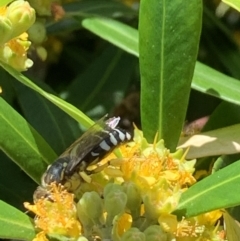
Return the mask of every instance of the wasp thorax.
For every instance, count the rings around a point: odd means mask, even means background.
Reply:
[[[53,164],[48,166],[48,168],[43,175],[41,181],[42,186],[44,187],[52,183],[52,182],[61,183],[64,181],[65,177],[65,170],[67,165],[69,161],[68,157],[64,157],[66,158],[58,158]]]

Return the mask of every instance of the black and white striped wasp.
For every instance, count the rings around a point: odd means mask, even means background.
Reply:
[[[43,175],[41,181],[41,186],[35,191],[34,196],[35,199],[39,199],[42,195],[43,196],[47,194],[40,193],[46,188],[53,182],[64,185],[70,191],[74,191],[80,184],[80,179],[79,172],[85,172],[91,175],[91,172],[87,171],[87,167],[98,163],[102,159],[113,151],[118,146],[125,142],[130,141],[131,136],[128,132],[117,127],[121,117],[115,117],[107,119],[107,121],[105,116],[97,122],[91,127],[48,167],[48,168]]]

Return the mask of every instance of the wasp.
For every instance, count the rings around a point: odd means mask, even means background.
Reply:
[[[80,172],[84,172],[91,175],[91,171],[87,171],[87,167],[98,163],[102,159],[113,151],[117,147],[123,143],[131,140],[131,135],[126,131],[117,127],[121,117],[113,117],[106,120],[106,116],[97,122],[91,127],[78,139],[47,168],[41,179],[41,186],[35,191],[34,195],[34,199],[39,199],[40,197],[45,195],[43,191],[45,189],[53,182],[64,185],[69,191],[73,191],[79,186],[81,182],[79,174]]]

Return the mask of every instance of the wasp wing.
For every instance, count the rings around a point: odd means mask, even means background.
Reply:
[[[97,157],[91,156],[90,154],[94,147],[98,146],[102,141],[104,139],[108,137],[109,136],[109,132],[117,125],[120,119],[121,118],[116,118],[114,117],[107,120],[105,120],[107,116],[105,116],[98,121],[91,127],[78,139],[62,154],[61,154],[59,158],[69,157],[69,161],[66,168],[66,171],[70,173],[74,172],[76,168],[78,168],[81,162],[82,162],[87,156],[89,160],[85,160],[90,163],[94,161]]]

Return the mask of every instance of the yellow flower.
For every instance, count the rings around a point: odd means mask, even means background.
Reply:
[[[146,140],[143,136],[141,131],[135,130],[134,142],[133,142],[121,147],[120,148],[123,158],[119,161],[112,161],[113,165],[118,166],[121,172],[121,176],[124,181],[133,180],[143,186],[146,185],[150,188],[157,184],[160,180],[164,179],[173,185],[176,184],[182,186],[191,185],[196,182],[193,176],[194,168],[195,160],[191,161],[187,161],[180,158],[185,157],[181,150],[174,153],[170,153],[168,149],[165,148],[162,139],[157,143],[152,144],[148,144]],[[106,169],[105,173],[111,175],[111,169]],[[113,154],[107,158],[107,160],[114,159]]]
[[[27,40],[28,36],[25,32],[35,21],[35,12],[33,8],[31,8],[28,2],[21,0],[17,0],[6,6],[0,8],[0,32],[1,36],[0,45],[0,60],[10,65],[17,70],[22,71],[27,69],[32,66],[33,62],[27,58],[27,51],[31,43]]]
[[[181,222],[177,220],[176,216],[169,214],[164,214],[159,217],[158,221],[160,225],[166,232],[174,234],[178,241],[187,241],[191,240],[193,241],[197,240],[204,241],[213,241],[211,240],[221,241],[225,240],[222,235],[221,230],[219,233],[219,225],[214,225],[223,213],[217,210],[212,212],[200,215],[196,217],[185,219],[187,218],[182,218]]]
[[[22,71],[27,69],[33,65],[33,61],[27,58],[27,51],[31,43],[27,40],[27,33],[23,33],[17,38],[15,38],[11,40],[6,43],[1,47],[0,48],[0,59],[14,68],[19,71]]]
[[[54,234],[63,235],[68,237],[72,237],[76,238],[80,236],[81,232],[81,226],[77,218],[77,212],[76,207],[74,202],[74,198],[73,194],[68,193],[62,186],[52,183],[49,190],[49,196],[45,198],[38,199],[33,206],[28,203],[24,203],[25,208],[33,212],[37,215],[35,219],[35,223],[36,227],[43,231],[35,238],[39,240],[44,240],[45,234]]]
[[[96,173],[89,177],[89,183],[82,183],[77,191],[77,213],[73,200],[73,196],[60,188],[52,185],[50,195],[47,199],[38,200],[35,205],[29,205],[25,206],[37,214],[36,223],[37,227],[41,229],[43,233],[39,233],[35,241],[45,241],[45,235],[53,233],[75,238],[81,237],[90,240],[150,240],[162,237],[163,240],[190,241],[224,241],[218,221],[222,214],[220,211],[215,211],[190,218],[183,218],[179,222],[178,217],[172,213],[178,205],[182,193],[191,185],[196,181],[193,176],[195,160],[186,162],[185,157],[186,154],[179,150],[173,153],[166,149],[162,140],[152,144],[148,144],[141,131],[135,129],[135,134],[134,141],[126,144],[120,147],[122,157],[111,154],[95,166],[91,166],[88,168]],[[78,221],[78,219],[81,223],[81,227]]]
[[[131,227],[132,223],[132,216],[129,214],[125,213],[119,217],[118,222],[116,222],[117,224],[117,231],[119,236],[122,236],[123,234],[124,233]]]
[[[48,241],[48,238],[47,240],[46,235],[44,231],[40,232],[39,232],[33,240],[34,241]]]
[[[163,214],[158,218],[158,222],[164,231],[170,233],[175,233],[177,230],[178,224],[177,217],[175,215],[169,214]]]
[[[205,213],[203,214],[198,216],[197,219],[198,223],[207,225],[208,226],[212,226],[216,224],[216,222],[220,219],[223,214],[222,211],[218,210],[216,210],[211,212]]]

